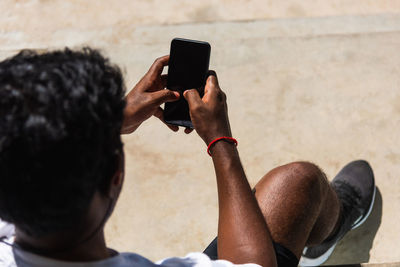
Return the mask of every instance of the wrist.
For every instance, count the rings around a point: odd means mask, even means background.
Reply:
[[[121,128],[121,134],[129,134],[133,132],[139,127],[141,123],[134,120],[134,116],[132,111],[127,107],[126,106],[123,116],[124,116]]]
[[[218,142],[212,147],[210,151],[211,153],[211,158],[214,163],[217,161],[223,161],[226,168],[229,168],[230,165],[229,162],[239,156],[238,151],[236,146],[230,143],[226,142]]]
[[[212,149],[216,146],[224,143],[229,146],[236,148],[236,147],[238,144],[237,140],[235,138],[224,136],[217,138],[210,142],[207,148],[207,152],[210,156],[214,156],[213,155],[211,152]]]
[[[231,135],[230,131],[222,131],[221,132],[208,135],[203,138],[203,139],[205,142],[207,146],[213,141],[218,138],[223,137],[232,137],[232,133]]]

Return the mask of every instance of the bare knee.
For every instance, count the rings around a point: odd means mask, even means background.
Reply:
[[[326,177],[319,167],[312,163],[303,161],[297,161],[299,162],[294,162],[284,165],[278,167],[272,170],[268,173],[261,179],[260,183],[264,180],[273,180],[268,182],[273,182],[286,185],[292,188],[297,186],[300,191],[306,191],[313,194],[315,198],[316,197],[323,195],[325,190],[324,190],[327,183]]]
[[[325,193],[327,188],[326,186],[328,183],[325,175],[318,166],[312,163],[308,162],[299,161],[299,162],[290,163],[281,167],[282,176],[286,177],[285,179],[287,183],[292,183],[298,190],[302,192],[307,193],[315,200],[322,199]]]
[[[324,173],[320,169],[319,167],[312,163],[308,162],[303,162],[293,162],[276,168],[272,170],[263,177],[255,187],[256,191],[262,194],[256,194],[257,198],[262,198],[266,195],[261,192],[270,193],[272,189],[275,195],[282,195],[282,197],[287,197],[293,199],[302,204],[304,208],[310,210],[308,211],[318,213],[322,203],[323,203],[328,187],[328,182]]]
[[[276,168],[272,170],[263,177],[256,186],[256,197],[261,210],[265,218],[273,239],[276,242],[284,245],[299,257],[318,218],[325,201],[325,195],[328,187],[328,183],[323,172],[314,164],[307,162],[294,162]]]

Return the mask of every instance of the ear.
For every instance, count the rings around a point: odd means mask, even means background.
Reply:
[[[117,153],[116,154],[116,162],[115,166],[117,166],[116,170],[110,182],[108,196],[109,197],[113,199],[119,198],[118,197],[122,188],[124,177],[124,155],[122,151]]]

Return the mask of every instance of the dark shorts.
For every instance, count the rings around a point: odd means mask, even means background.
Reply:
[[[274,247],[278,265],[280,267],[297,267],[299,262],[297,258],[290,250],[283,246],[277,243],[273,242]],[[212,260],[216,260],[218,259],[217,250],[217,238],[215,238],[205,250],[204,253],[209,256]]]

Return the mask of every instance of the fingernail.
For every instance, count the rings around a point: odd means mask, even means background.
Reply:
[[[174,94],[178,99],[180,97],[180,93],[175,91]]]

